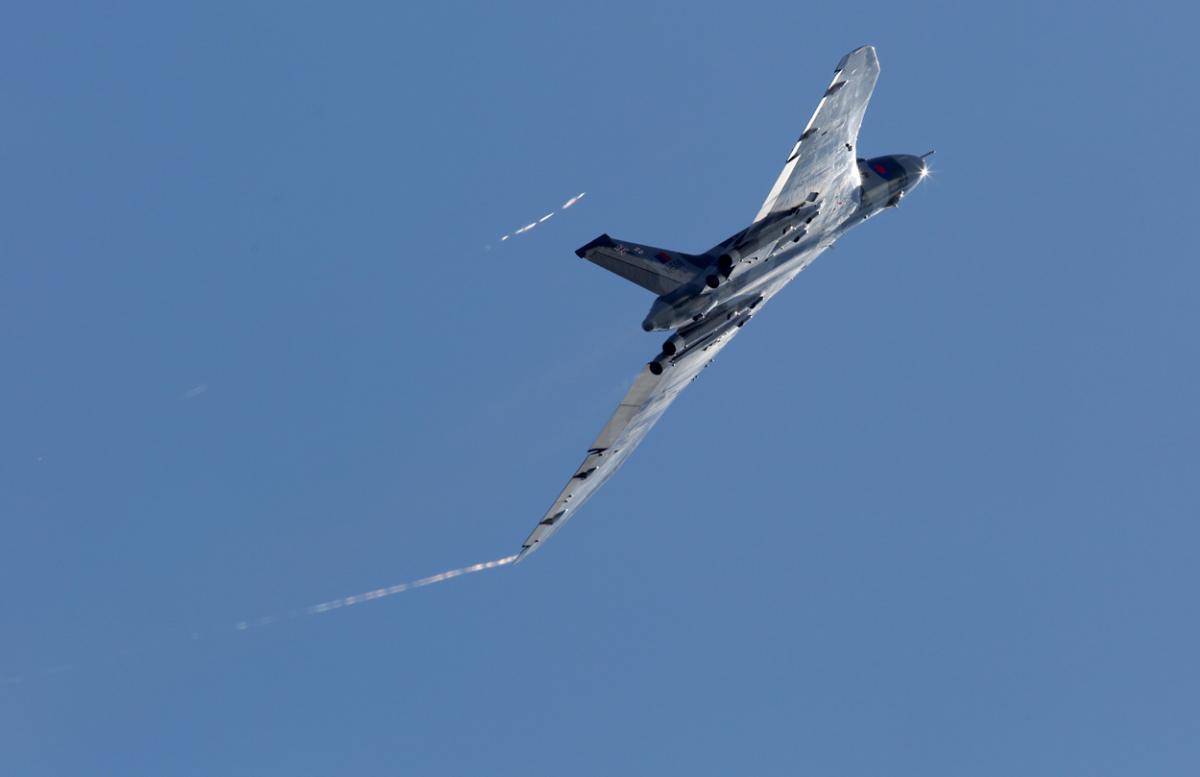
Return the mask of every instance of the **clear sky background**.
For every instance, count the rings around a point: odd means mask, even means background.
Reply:
[[[1196,13],[1184,4],[972,3],[194,4],[9,4],[0,22],[0,775],[930,775],[1184,775],[1200,764],[1199,310],[1195,239]],[[877,46],[883,70],[859,140],[863,155],[936,150],[934,176],[900,206],[854,231],[770,304],[665,417],[626,468],[530,561],[352,608],[238,633],[232,624],[514,553],[663,336],[639,331],[651,295],[571,254],[598,233],[685,250],[704,250],[751,220],[844,53],[866,42]],[[524,236],[497,241],[583,190],[587,198]]]

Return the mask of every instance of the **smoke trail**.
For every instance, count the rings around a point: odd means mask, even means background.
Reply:
[[[417,580],[398,584],[332,600],[313,605],[292,613],[286,618],[317,615],[397,594],[414,589],[442,582],[465,575],[500,567],[511,563],[517,558],[515,554],[507,557],[450,570]],[[273,615],[260,618],[253,621],[242,620],[233,627],[240,632],[253,627],[265,626],[285,619],[285,616]]]

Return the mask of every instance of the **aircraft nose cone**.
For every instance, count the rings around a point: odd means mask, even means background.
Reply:
[[[928,173],[928,169],[924,158],[911,155],[897,155],[896,160],[904,167],[906,174],[906,189],[910,190],[920,183]]]

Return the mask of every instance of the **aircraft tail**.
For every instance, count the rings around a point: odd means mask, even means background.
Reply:
[[[700,270],[708,266],[711,257],[690,254],[657,247],[612,239],[604,234],[576,250],[576,254],[660,296],[668,293],[694,278]]]

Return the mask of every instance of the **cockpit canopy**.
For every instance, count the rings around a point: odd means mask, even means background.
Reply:
[[[897,205],[902,197],[919,183],[928,174],[924,158],[911,155],[890,155],[866,159],[857,159],[863,187],[863,205],[872,208]]]

